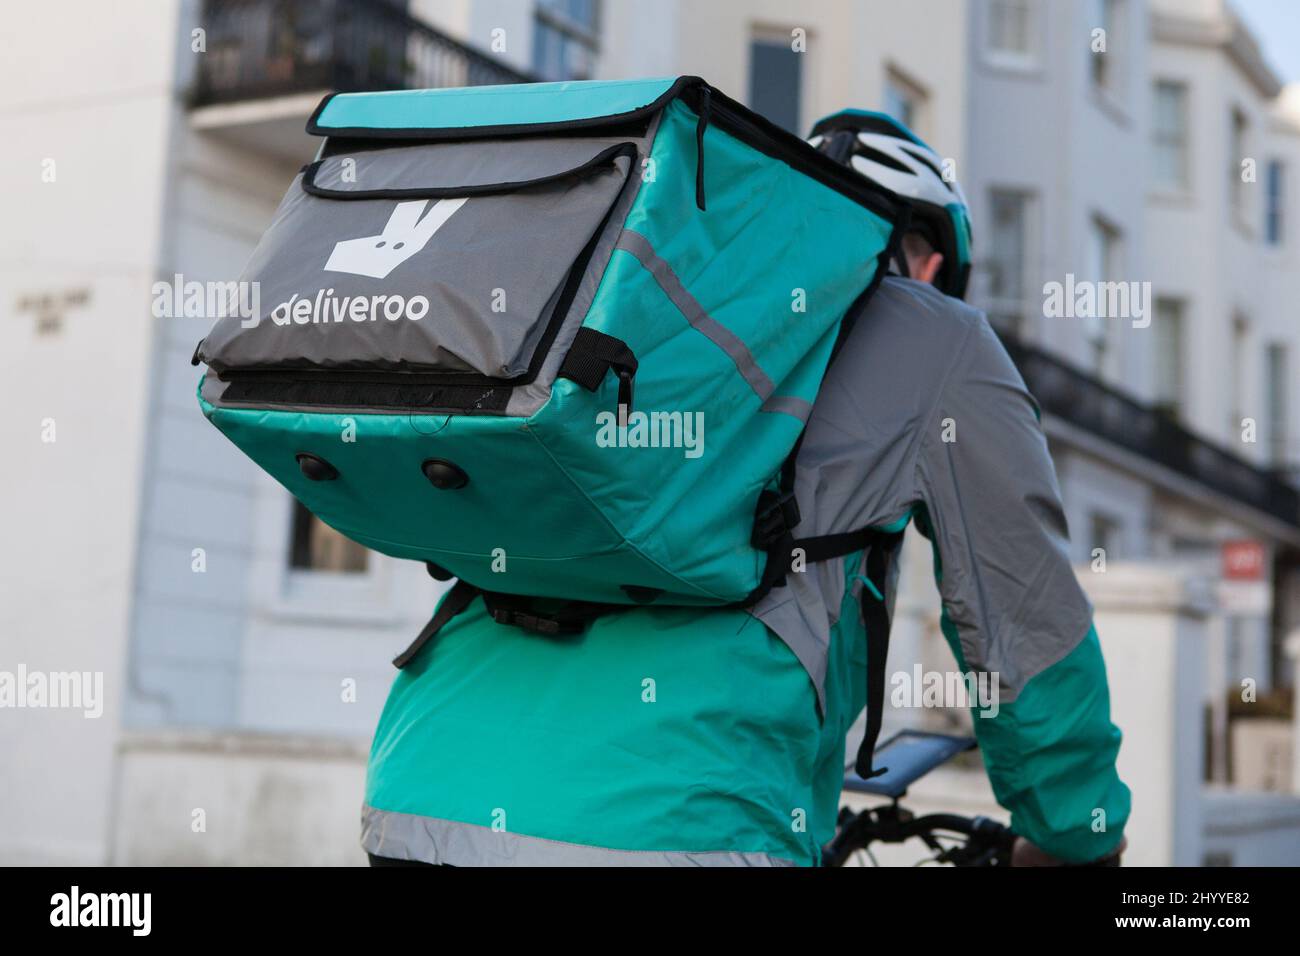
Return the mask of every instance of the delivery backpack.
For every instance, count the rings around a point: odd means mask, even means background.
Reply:
[[[809,561],[862,549],[862,535],[795,539],[794,458],[812,403],[837,345],[884,271],[904,217],[897,199],[694,77],[611,82],[575,82],[332,95],[324,100],[307,123],[310,134],[326,137],[318,157],[295,179],[241,278],[259,291],[256,315],[222,317],[194,353],[208,368],[198,391],[203,412],[224,434],[327,524],[376,552],[427,562],[434,577],[459,579],[415,644],[395,662],[404,665],[445,621],[481,595],[495,620],[553,634],[577,631],[597,615],[636,604],[747,606],[784,581],[795,545]]]

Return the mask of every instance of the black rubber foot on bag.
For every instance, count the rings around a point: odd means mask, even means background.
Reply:
[[[300,453],[296,455],[296,459],[304,476],[313,481],[326,481],[336,479],[339,475],[338,470],[328,462],[317,456],[307,453]]]
[[[649,604],[655,600],[664,593],[664,589],[642,586],[625,584],[620,586],[630,599],[638,604]]]
[[[440,581],[446,581],[451,579],[455,576],[451,572],[430,561],[425,561],[427,573],[434,579]]]
[[[422,465],[422,470],[427,479],[437,488],[441,490],[453,490],[463,487],[468,484],[469,479],[467,474],[457,466],[450,462],[440,459],[428,459]]]

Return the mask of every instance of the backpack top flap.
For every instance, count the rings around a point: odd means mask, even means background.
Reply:
[[[201,346],[200,357],[217,373],[304,369],[438,373],[508,380],[526,379],[556,314],[560,290],[626,183],[637,147],[615,139],[583,137],[510,142],[390,144],[326,156],[305,168],[286,196],[246,268],[244,279],[258,283],[261,316],[252,324],[233,314],[220,320]]]
[[[545,133],[549,129],[571,130],[647,120],[675,97],[708,85],[697,77],[673,77],[618,81],[570,81],[545,83],[338,94],[327,95],[308,121],[307,132],[322,136],[445,139]]]

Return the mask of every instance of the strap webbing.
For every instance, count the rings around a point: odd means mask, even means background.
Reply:
[[[864,780],[883,774],[887,768],[873,769],[874,748],[879,738],[883,716],[887,660],[891,623],[887,603],[887,580],[891,559],[902,537],[902,531],[891,533],[874,532],[875,540],[871,541],[866,563],[866,576],[877,593],[864,586],[860,595],[861,610],[866,632],[867,648],[867,666],[866,731],[856,759],[856,771]]]
[[[393,660],[393,664],[399,669],[403,668],[414,659],[433,636],[448,622],[468,607],[472,600],[482,592],[471,584],[461,580],[454,585],[439,605],[437,611],[409,646]]]
[[[487,591],[476,587],[460,579],[445,596],[434,615],[408,647],[392,661],[400,669],[408,665],[447,623],[466,609],[475,598],[481,596],[490,615],[498,623],[514,626],[545,636],[560,636],[580,633],[596,619],[606,614],[629,609],[629,605],[578,601],[566,601],[549,610],[538,609],[535,598]]]
[[[855,531],[796,539],[792,546],[803,550],[806,561],[812,563],[845,556],[867,548],[877,541],[891,536],[886,533],[869,528],[863,528]]]
[[[638,366],[637,359],[627,344],[620,339],[584,326],[579,328],[557,374],[561,377],[570,379],[589,391],[596,391],[611,368],[634,374]]]

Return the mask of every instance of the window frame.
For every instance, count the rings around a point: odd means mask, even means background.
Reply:
[[[1037,224],[1038,194],[1034,189],[1020,185],[992,184],[986,190],[989,230],[988,255],[981,260],[984,287],[981,291],[985,312],[996,327],[1010,332],[1018,337],[1022,337],[1032,312],[1034,284],[1030,280],[1032,270],[1031,260],[1037,241]],[[1014,197],[1018,202],[1020,213],[1021,244],[1019,270],[1021,287],[1017,297],[996,296],[992,289],[992,269],[1001,262],[994,254],[996,247],[995,238],[1000,232],[994,224],[999,197]]]
[[[979,27],[979,39],[980,59],[985,65],[998,69],[1022,73],[1035,73],[1042,69],[1043,29],[1045,19],[1042,15],[1043,4],[1038,0],[990,0],[982,6],[982,22]],[[1019,51],[994,45],[993,31],[995,19],[994,8],[1013,3],[1022,5],[1025,16],[1024,31],[1026,39],[1027,50]]]
[[[1234,103],[1229,109],[1227,140],[1230,152],[1228,206],[1228,215],[1240,232],[1249,237],[1251,230],[1250,221],[1248,184],[1242,179],[1242,160],[1249,158],[1249,144],[1251,133],[1251,123],[1249,115],[1243,107]]]
[[[1274,339],[1265,343],[1264,378],[1265,390],[1267,458],[1272,466],[1280,468],[1288,467],[1290,463],[1290,430],[1291,408],[1289,384],[1292,351],[1286,341]]]
[[[1099,284],[1122,281],[1127,250],[1125,234],[1122,228],[1102,213],[1095,211],[1089,216],[1085,257],[1088,267],[1085,279]],[[1093,371],[1105,379],[1109,367],[1117,360],[1115,345],[1115,318],[1098,316],[1083,319],[1082,328],[1085,340],[1093,350]],[[1099,262],[1092,262],[1094,249],[1100,249]],[[1093,241],[1100,236],[1101,246],[1093,247]]]
[[[298,623],[387,627],[400,625],[405,620],[394,589],[393,559],[374,551],[369,553],[365,572],[334,572],[291,567],[293,497],[266,474],[258,475],[254,509],[256,515],[251,562],[250,604],[253,617],[274,623]]]
[[[591,0],[593,9],[591,25],[587,25],[573,19],[555,5],[544,0],[536,0],[534,6],[531,66],[533,70],[543,80],[561,81],[593,78],[590,74],[584,76],[572,75],[554,76],[542,71],[538,55],[538,39],[544,29],[558,35],[562,41],[575,43],[586,49],[590,65],[594,65],[600,53],[600,36],[603,19],[602,0]]]
[[[1151,173],[1153,189],[1156,193],[1180,197],[1189,195],[1191,190],[1191,133],[1190,86],[1184,79],[1157,77],[1152,84],[1152,119],[1151,128],[1153,157],[1159,155],[1160,149],[1176,149],[1178,173],[1176,182],[1157,179],[1155,172],[1157,165],[1153,161]],[[1180,129],[1176,135],[1161,129],[1157,123],[1159,96],[1161,87],[1174,90],[1179,94],[1180,118]]]
[[[1153,320],[1156,324],[1155,347],[1153,351],[1152,385],[1154,405],[1175,420],[1183,420],[1187,409],[1187,319],[1188,305],[1186,297],[1172,295],[1155,296],[1153,303]],[[1163,369],[1169,367],[1161,364],[1164,357],[1160,353],[1160,348],[1163,343],[1164,329],[1171,317],[1174,321],[1172,327],[1176,329],[1177,354],[1172,359],[1173,376],[1172,395],[1167,393]],[[1172,314],[1166,314],[1164,309],[1172,305]]]
[[[805,54],[794,51],[791,45],[795,27],[784,28],[770,24],[750,24],[746,46],[746,90],[747,104],[750,108],[780,125],[780,121],[766,114],[755,101],[755,47],[759,45],[781,47],[790,52],[798,66],[797,76],[798,82],[795,99],[796,114],[792,134],[802,137],[804,118],[807,111],[808,87],[809,76],[806,69]]]
[[[1281,157],[1273,156],[1266,161],[1264,198],[1265,202],[1263,238],[1264,244],[1275,251],[1287,248],[1286,212],[1287,186],[1287,164]],[[1275,171],[1276,175],[1276,191],[1275,187]]]
[[[1116,26],[1126,22],[1132,15],[1128,0],[1096,0],[1097,20],[1100,27],[1106,31],[1106,51],[1101,54],[1094,53],[1089,42],[1088,84],[1094,103],[1115,122],[1125,127],[1130,121],[1129,104],[1133,97],[1134,70],[1124,52],[1123,29]],[[1098,64],[1103,64],[1104,77],[1098,78]]]
[[[882,87],[881,107],[883,111],[897,119],[923,139],[928,132],[928,126],[930,95],[925,86],[892,62],[886,62],[884,69],[884,80]],[[891,90],[896,90],[902,93],[900,98],[908,102],[910,111],[912,115],[910,121],[891,110],[889,100]]]

